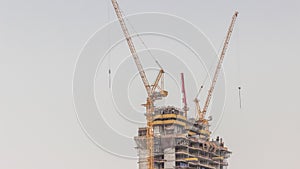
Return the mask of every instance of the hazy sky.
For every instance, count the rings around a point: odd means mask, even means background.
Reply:
[[[117,157],[103,151],[90,141],[82,130],[78,122],[73,103],[72,88],[73,73],[78,55],[85,43],[95,32],[109,21],[115,19],[109,0],[68,0],[64,1],[52,0],[29,0],[25,1],[17,0],[0,0],[0,72],[1,76],[0,101],[0,168],[13,169],[78,169],[121,168],[137,168],[136,161]],[[235,33],[224,63],[224,69],[226,76],[226,104],[224,117],[216,133],[224,137],[227,146],[234,152],[229,161],[231,169],[247,169],[260,168],[280,169],[284,168],[299,169],[298,158],[300,137],[298,133],[300,128],[298,121],[300,115],[298,111],[300,90],[300,81],[297,75],[300,69],[299,65],[300,13],[300,2],[295,0],[280,1],[276,0],[260,1],[256,0],[248,1],[211,1],[193,0],[189,1],[177,0],[152,1],[140,0],[122,1],[118,2],[127,15],[143,12],[158,12],[169,13],[186,19],[204,32],[212,42],[215,47],[219,48],[224,38],[231,16],[236,9],[240,12]],[[243,109],[239,110],[237,95],[237,87],[242,83]]]

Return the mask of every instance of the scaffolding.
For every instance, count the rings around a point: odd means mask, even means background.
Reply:
[[[172,169],[176,168],[199,169],[224,169],[228,164],[227,160],[230,156],[231,153],[225,145],[221,137],[217,137],[214,139],[209,138],[211,133],[203,129],[206,127],[196,123],[193,118],[186,119],[185,114],[185,110],[171,106],[155,108],[153,118],[153,127],[154,135],[153,139],[154,145],[153,156],[155,169]],[[136,142],[139,159],[138,163],[139,165],[139,169],[147,169],[147,145],[146,128],[144,127],[138,129],[138,135],[134,138]]]

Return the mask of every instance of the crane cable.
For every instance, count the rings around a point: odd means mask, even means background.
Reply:
[[[238,64],[237,62],[238,80],[238,86],[239,84],[238,88],[239,104],[240,109],[242,109],[242,96],[241,92],[242,88],[241,75],[241,62],[240,58],[239,43],[239,24],[237,24],[236,31],[236,49],[237,47],[236,52],[237,60]]]
[[[128,24],[136,35],[141,42],[143,46],[144,46],[146,50],[155,62],[159,68],[163,70],[162,66],[161,65],[154,55],[153,54],[149,49],[148,47],[140,35],[135,29],[133,25],[132,25],[127,17],[124,17],[124,18],[127,22]],[[121,8],[120,10],[123,16],[127,16],[124,14],[124,12]]]
[[[111,69],[111,52],[109,52],[108,57],[108,77],[109,75],[108,79],[109,77],[108,82],[108,87],[111,88],[111,72],[112,74]],[[107,10],[108,8],[107,12],[108,20],[107,22],[109,23],[111,18],[110,13],[110,3],[107,3]],[[108,43],[109,43],[108,45],[110,48],[111,44],[111,36],[110,38],[111,32],[109,28],[108,33]]]
[[[217,58],[216,62],[211,65],[210,66],[206,75],[203,81],[202,82],[200,89],[199,89],[197,94],[195,98],[197,99],[201,92],[203,87],[207,80],[211,71],[212,71],[213,66],[217,65],[219,58],[220,57],[218,57],[221,52],[222,48],[222,44],[223,44],[222,42],[221,45],[220,44],[219,49],[216,56],[217,56]],[[223,42],[224,42],[226,38],[224,36]]]
[[[237,62],[238,82],[238,90],[239,106],[241,110],[242,108],[242,94],[241,92],[242,88],[241,84],[242,85],[241,79],[240,60],[239,42],[239,28],[237,25],[236,31],[237,33],[236,37],[237,35],[236,42],[237,48],[236,52],[237,60],[238,64]],[[197,99],[201,92],[204,84],[205,84],[208,78],[209,74],[210,71],[211,73],[211,70],[214,64],[212,64],[209,69],[209,72],[207,73],[205,78],[195,98]],[[219,49],[218,54],[219,54],[222,48],[222,45]],[[224,42],[226,38],[224,38],[223,42]]]
[[[204,88],[204,84],[205,84],[209,76],[209,74],[212,70],[213,66],[215,66],[217,63],[219,58],[218,57],[219,53],[220,53],[222,48],[222,44],[221,44],[218,51],[216,57],[217,55],[217,62],[210,65],[210,66],[204,79],[202,82],[202,83],[199,90],[198,90],[197,94],[195,98],[195,100],[197,99],[198,101],[198,98],[201,93],[203,88]],[[198,115],[197,111],[195,111],[195,117],[199,116]],[[225,37],[224,40],[222,41],[225,41]],[[196,107],[195,109],[197,109]]]

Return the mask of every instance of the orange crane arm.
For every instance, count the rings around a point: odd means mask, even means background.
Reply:
[[[154,145],[153,140],[154,136],[153,131],[152,115],[154,111],[154,101],[161,96],[166,97],[168,93],[166,93],[168,92],[163,90],[163,86],[162,84],[162,88],[159,88],[158,84],[160,80],[163,84],[163,75],[164,71],[161,69],[158,75],[154,84],[151,87],[147,78],[137,53],[131,37],[127,28],[118,4],[116,0],[111,0],[113,6],[116,14],[120,23],[121,27],[127,42],[131,53],[133,57],[141,78],[143,82],[146,89],[148,95],[146,104],[143,105],[146,107],[147,131],[146,138],[146,141],[148,153],[147,162],[148,160],[148,169],[154,169]],[[161,90],[159,93],[155,92],[156,88],[158,88]],[[161,95],[156,95],[159,94]]]
[[[232,20],[229,28],[227,34],[223,47],[219,61],[215,72],[211,86],[208,92],[208,95],[204,106],[202,112],[205,116],[205,114],[207,110],[212,97],[213,92],[217,81],[220,70],[221,69],[225,54],[228,47],[228,46],[231,36],[234,26],[236,19],[238,15],[238,12],[235,12],[232,18]]]
[[[149,84],[149,82],[147,78],[144,70],[140,60],[138,56],[134,45],[131,37],[127,28],[121,12],[118,4],[116,0],[111,0],[112,3],[116,14],[120,23],[121,27],[127,42],[131,53],[134,59],[135,63],[137,67],[141,78],[143,82],[146,89],[147,93],[150,98],[151,95],[151,88]]]

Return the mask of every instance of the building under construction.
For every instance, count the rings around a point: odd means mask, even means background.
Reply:
[[[138,129],[138,135],[135,139],[137,145],[139,169],[172,169],[176,168],[197,169],[225,169],[228,165],[227,160],[231,153],[224,144],[222,138],[218,137],[212,139],[209,127],[209,120],[206,115],[213,93],[229,42],[238,13],[234,13],[218,62],[208,93],[208,95],[204,103],[203,109],[200,108],[200,104],[198,99],[199,91],[195,99],[197,118],[187,118],[188,109],[187,105],[183,73],[181,73],[183,101],[184,108],[178,108],[173,106],[159,107],[154,106],[155,101],[167,97],[168,92],[164,90],[164,71],[160,64],[157,65],[161,68],[153,84],[150,85],[130,35],[118,4],[116,0],[111,0],[129,48],[147,93],[146,104],[145,102],[147,126]]]
[[[153,118],[154,144],[153,148],[154,168],[159,169],[189,168],[202,169],[222,169],[228,167],[227,159],[231,153],[225,145],[221,138],[211,139],[210,136],[209,126],[195,123],[195,119],[187,119],[184,115],[184,110],[174,107],[161,107],[155,109]],[[137,145],[139,159],[138,164],[140,169],[148,169],[148,157],[146,128],[139,128],[138,134],[135,138]]]

